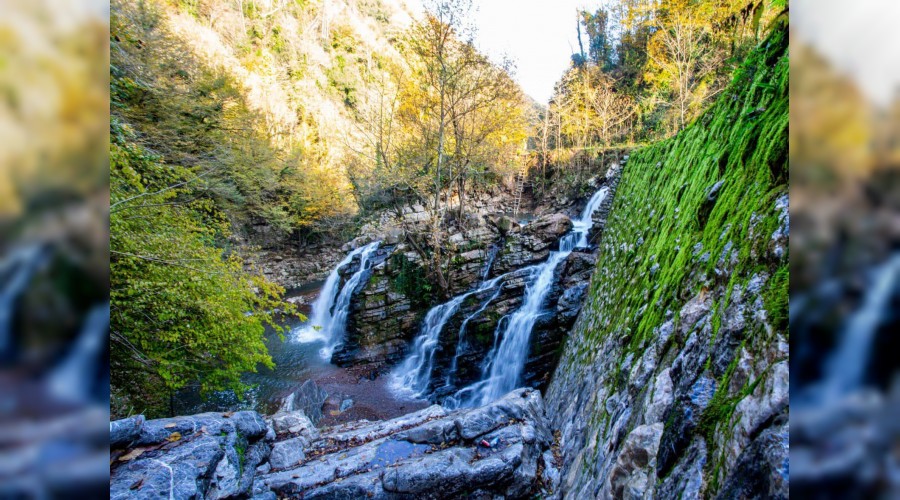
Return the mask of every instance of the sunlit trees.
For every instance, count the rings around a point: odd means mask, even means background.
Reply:
[[[403,39],[404,65],[384,66],[373,72],[375,84],[358,105],[366,146],[359,154],[352,174],[361,199],[393,208],[399,215],[408,204],[420,203],[428,213],[427,232],[409,226],[406,239],[420,255],[434,284],[444,293],[448,291],[447,270],[451,256],[447,251],[447,220],[452,209],[461,218],[464,213],[467,192],[476,184],[495,174],[508,172],[527,137],[526,105],[523,95],[508,73],[510,64],[496,65],[477,51],[471,43],[465,19],[470,5],[468,1],[456,0],[431,3],[425,17],[413,23]]]
[[[573,56],[573,64],[557,85],[542,131],[556,147],[590,148],[594,146],[653,139],[676,133],[701,112],[709,101],[723,89],[735,64],[759,38],[759,33],[783,6],[761,0],[675,0],[662,2],[654,0],[616,0],[593,12],[579,11],[579,46],[589,48]],[[547,132],[555,118],[558,140]]]
[[[647,73],[648,81],[662,91],[670,93],[672,104],[675,110],[676,130],[682,130],[690,116],[690,109],[698,110],[713,93],[709,88],[709,80],[715,70],[722,64],[719,53],[713,42],[709,20],[708,9],[697,8],[695,3],[684,0],[669,1],[665,6],[657,11],[657,22],[660,27],[650,38],[647,47],[648,62]]]

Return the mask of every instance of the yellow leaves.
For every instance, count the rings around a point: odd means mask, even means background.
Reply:
[[[126,454],[119,457],[118,460],[124,462],[133,460],[141,456],[146,450],[145,448],[135,448]]]
[[[173,432],[165,439],[170,442],[175,442],[181,439],[182,435],[178,432]]]

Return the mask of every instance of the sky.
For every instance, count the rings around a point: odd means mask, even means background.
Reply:
[[[846,8],[846,0],[792,0],[791,5],[791,23],[793,33],[811,44],[835,66],[853,78],[867,96],[877,105],[886,107],[897,94],[900,83],[900,60],[897,55],[900,51],[900,31],[896,22],[900,17],[900,2],[893,0],[854,0],[850,9]]]
[[[474,0],[475,10],[473,20],[477,30],[475,41],[480,50],[496,60],[507,54],[516,64],[515,77],[526,93],[541,104],[546,104],[552,95],[553,87],[569,65],[571,54],[577,50],[576,9],[585,8],[592,11],[602,4],[602,0]]]

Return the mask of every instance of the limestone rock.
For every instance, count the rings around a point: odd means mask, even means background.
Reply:
[[[157,498],[161,496],[173,498],[225,498],[249,494],[257,466],[268,458],[270,447],[264,440],[267,430],[266,424],[256,412],[244,412],[231,413],[207,413],[190,416],[145,421],[141,426],[140,436],[135,442],[136,446],[117,452],[110,468],[110,498]]]
[[[551,441],[540,394],[534,390],[520,389],[485,407],[449,413],[437,406],[388,421],[375,423],[358,422],[327,430],[306,448],[306,460],[281,470],[273,464],[273,470],[257,477],[254,488],[255,496],[273,492],[279,497],[301,498],[405,498],[408,494],[431,498],[452,498],[477,489],[514,499],[526,496],[537,489],[537,464]],[[275,443],[273,461],[280,443]]]
[[[608,493],[616,498],[631,498],[636,499],[653,498],[653,489],[655,482],[656,459],[664,426],[661,422],[650,425],[643,425],[636,428],[626,438],[621,452],[609,476]]]

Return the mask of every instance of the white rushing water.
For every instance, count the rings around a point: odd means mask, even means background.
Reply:
[[[543,308],[544,302],[553,285],[556,268],[576,248],[586,247],[588,234],[593,224],[592,216],[606,197],[609,188],[603,187],[593,195],[579,218],[573,221],[573,231],[561,238],[559,250],[551,253],[547,261],[534,267],[527,287],[522,305],[505,322],[501,321],[496,329],[494,347],[488,355],[484,364],[481,380],[467,387],[461,389],[453,396],[444,401],[444,405],[450,408],[485,405],[501,397],[518,386],[527,358],[530,339],[533,328],[538,319],[544,314]]]
[[[453,377],[455,376],[458,368],[458,361],[463,352],[465,344],[465,332],[471,320],[477,317],[484,312],[487,308],[500,294],[503,288],[503,284],[497,279],[498,283],[492,294],[481,304],[479,308],[465,318],[461,324],[458,333],[457,347],[449,369],[445,377],[444,386],[451,386]]]
[[[330,360],[334,350],[343,341],[351,296],[366,270],[371,266],[370,258],[381,242],[376,241],[356,249],[351,252],[332,270],[312,307],[312,311],[309,320],[305,325],[294,332],[296,340],[303,343],[314,342],[321,342],[325,344],[320,351],[321,357],[326,360]],[[340,270],[351,262],[358,255],[360,259],[359,269],[339,288],[340,280]]]
[[[900,254],[893,257],[886,263],[872,271],[871,276],[874,282],[865,295],[860,308],[852,314],[843,327],[836,349],[825,366],[824,378],[818,386],[813,388],[810,402],[816,404],[827,404],[832,402],[861,386],[878,329],[885,317],[900,274]]]
[[[430,383],[435,353],[439,343],[440,334],[447,322],[458,310],[463,301],[469,297],[494,288],[500,289],[499,283],[506,275],[482,283],[475,289],[457,296],[446,302],[430,309],[426,315],[420,333],[415,339],[409,355],[391,374],[391,386],[397,393],[406,397],[421,398],[427,396],[428,387]]]

